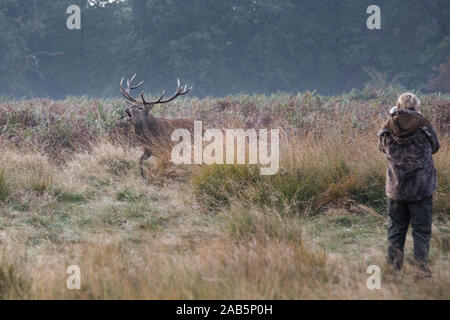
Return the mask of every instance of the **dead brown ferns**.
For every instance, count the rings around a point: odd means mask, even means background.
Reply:
[[[187,88],[187,86],[181,87],[179,79],[177,89],[172,97],[164,99],[165,89],[155,101],[146,101],[142,92],[140,96],[142,101],[137,100],[130,95],[130,91],[137,88],[143,84],[143,81],[133,86],[133,81],[136,75],[135,73],[132,78],[127,81],[127,89],[123,88],[123,77],[120,83],[120,89],[123,95],[131,103],[125,108],[126,118],[134,127],[136,135],[143,147],[143,154],[140,159],[140,171],[141,175],[145,180],[145,174],[143,168],[143,162],[148,159],[151,155],[159,156],[163,152],[167,152],[169,146],[172,144],[170,136],[175,129],[188,129],[192,134],[194,126],[194,119],[170,119],[156,118],[149,113],[156,104],[162,104],[167,103],[177,98],[190,92],[192,88]]]

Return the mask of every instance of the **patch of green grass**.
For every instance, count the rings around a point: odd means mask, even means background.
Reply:
[[[364,179],[364,183],[361,183],[353,190],[352,195],[356,201],[368,205],[381,214],[385,213],[386,203],[385,187],[384,183],[384,179],[381,177],[375,177],[369,176]]]
[[[346,215],[342,216],[341,216],[334,220],[334,223],[341,226],[348,227],[352,226],[354,222],[353,220],[350,216]]]
[[[134,202],[128,205],[127,205],[123,213],[124,216],[131,219],[138,219],[144,217],[145,217],[149,210],[148,206],[144,203],[136,203]]]
[[[107,178],[101,178],[94,176],[91,175],[91,176],[84,177],[84,180],[86,180],[88,184],[89,184],[94,187],[94,188],[99,189],[103,187],[110,186],[111,184],[111,180]]]
[[[91,217],[84,215],[82,216],[77,218],[75,222],[76,226],[80,229],[88,230],[93,224],[93,220]]]
[[[310,171],[298,168],[296,168],[283,175],[278,174],[274,176],[268,177],[268,180],[272,194],[272,202],[271,206],[277,208],[280,212],[286,209],[296,212],[304,208],[312,201],[314,197],[326,190],[323,181],[321,181]]]
[[[57,195],[57,199],[59,202],[72,203],[83,203],[87,202],[87,201],[86,197],[78,193],[65,192],[61,191],[59,192],[57,192],[56,197]]]
[[[261,176],[259,167],[255,166],[239,165],[217,165],[215,166],[205,166],[200,173],[193,177],[194,191],[198,199],[204,203],[208,209],[215,209],[224,207],[228,208],[235,199],[245,201],[263,208],[267,207],[276,208],[279,212],[283,212],[287,208],[299,207],[306,201],[312,198],[318,191],[318,184],[306,174],[297,170],[283,175],[279,174],[272,176]]]
[[[305,220],[306,231],[313,236],[323,248],[332,252],[348,253],[353,252],[359,248],[370,247],[375,247],[379,246],[381,249],[384,244],[386,228],[382,217],[374,215],[359,213],[352,213],[342,209],[333,213],[326,213],[321,215],[317,215],[310,219]]]
[[[73,221],[73,212],[67,205],[65,206],[61,204],[56,204],[56,207],[51,205],[45,208],[41,208],[40,212],[23,220],[23,223],[33,226],[33,232],[27,233],[27,239],[34,244],[40,243],[43,241],[48,241],[59,244],[69,239],[73,239],[78,229],[77,221]]]
[[[253,166],[235,165],[213,165],[209,166],[204,166],[199,173],[195,176],[193,178],[194,191],[198,199],[199,199],[210,209],[216,209],[224,206],[227,207],[230,205],[232,197],[237,197],[246,195],[250,196],[249,192],[252,186],[254,186],[261,180],[257,168]]]
[[[21,203],[14,203],[12,207],[12,209],[17,211],[24,212],[29,211],[30,209],[30,204],[26,203],[19,202]]]
[[[99,215],[98,216],[100,224],[102,224],[107,226],[114,227],[121,226],[127,222],[127,220],[123,213],[125,207],[122,205],[111,204],[103,208]]]
[[[281,213],[296,213],[308,207],[315,201],[319,204],[318,197],[329,190],[330,185],[339,183],[346,177],[350,175],[350,170],[346,162],[341,159],[334,159],[324,165],[319,165],[308,167],[300,167],[292,168],[283,173],[279,173],[272,176],[261,176],[259,166],[235,165],[216,165],[203,167],[193,178],[194,191],[197,198],[205,204],[208,209],[215,209],[230,206],[234,199],[242,200],[262,208],[270,207]],[[322,205],[335,200],[340,197],[351,197],[348,193],[341,192],[332,198],[323,196],[320,204]]]
[[[123,189],[125,190],[118,191],[116,195],[116,199],[119,201],[127,202],[131,202],[142,198],[142,195],[136,193],[132,190],[128,189]]]
[[[6,177],[5,170],[1,169],[3,170],[0,170],[0,201],[3,201],[7,199],[10,193],[10,188],[6,179]]]

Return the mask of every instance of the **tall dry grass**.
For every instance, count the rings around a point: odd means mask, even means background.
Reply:
[[[199,243],[194,247],[189,244],[180,244],[175,247],[163,244],[134,246],[114,238],[90,244],[68,244],[63,248],[57,248],[41,253],[37,256],[25,255],[27,262],[19,258],[25,251],[23,246],[5,249],[8,253],[2,254],[2,297],[7,298],[114,299],[328,299],[449,299],[448,261],[440,260],[433,265],[433,278],[429,280],[418,280],[410,266],[406,265],[403,273],[396,279],[387,273],[383,276],[381,289],[373,291],[366,288],[367,266],[373,264],[384,267],[382,253],[372,249],[368,258],[361,257],[348,259],[327,254],[324,250],[305,240],[300,240],[296,237],[279,237],[286,231],[278,231],[276,237],[259,222],[254,221],[256,230],[250,238],[247,232],[236,239],[233,234],[224,234],[211,241]],[[73,263],[81,267],[81,290],[68,290],[65,286],[67,277],[66,268]]]
[[[264,207],[276,208],[282,213],[317,213],[331,205],[344,205],[350,202],[356,202],[370,206],[380,213],[385,213],[385,195],[384,191],[386,160],[383,154],[378,151],[376,136],[368,137],[362,134],[350,138],[338,135],[330,135],[320,138],[308,136],[294,137],[282,145],[279,173],[273,176],[260,176],[259,166],[239,165],[226,165],[204,166],[193,175],[192,181],[198,199],[213,210],[224,206],[228,206],[235,201],[246,201]],[[439,177],[439,185],[435,198],[435,214],[440,217],[446,217],[450,209],[449,192],[449,177],[450,155],[448,147],[448,139],[443,138],[440,152],[434,157]]]
[[[193,116],[209,126],[219,125],[231,128],[279,128],[283,131],[280,172],[273,176],[261,177],[257,166],[235,165],[195,166],[181,168],[153,159],[146,164],[150,178],[147,182],[140,180],[138,164],[141,151],[134,141],[130,128],[116,121],[124,104],[115,100],[102,101],[71,98],[61,101],[40,100],[3,102],[0,106],[2,112],[0,146],[0,298],[9,299],[19,298],[150,299],[159,298],[216,299],[446,299],[450,297],[448,216],[450,204],[449,101],[447,97],[423,96],[424,112],[437,127],[442,146],[434,158],[438,172],[439,186],[435,198],[434,232],[431,250],[433,277],[430,281],[416,280],[414,267],[407,261],[404,272],[395,277],[385,270],[384,261],[386,223],[384,186],[385,160],[376,145],[376,131],[386,117],[386,111],[394,98],[389,95],[357,96],[321,97],[308,92],[301,95],[248,96],[181,100],[167,108],[156,108],[155,113],[166,117]],[[380,265],[384,271],[381,290],[370,291],[366,286],[366,267],[372,264]],[[67,267],[74,264],[81,268],[81,290],[66,289]],[[411,239],[408,235],[407,257],[411,256]]]

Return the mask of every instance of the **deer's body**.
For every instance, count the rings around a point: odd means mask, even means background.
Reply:
[[[135,127],[135,132],[136,136],[142,144],[144,148],[147,146],[154,144],[158,144],[162,146],[167,144],[167,141],[170,141],[170,137],[172,133],[175,129],[181,128],[189,130],[192,134],[194,126],[194,123],[192,119],[170,119],[156,118],[150,115],[149,119],[147,121],[138,123]]]
[[[155,104],[162,103],[166,103],[173,100],[177,97],[188,93],[192,88],[181,88],[179,81],[176,93],[169,99],[163,100],[164,91],[157,100],[148,103],[144,98],[143,94],[141,94],[142,101],[138,101],[130,96],[130,90],[139,87],[143,82],[135,86],[131,86],[134,76],[127,83],[127,90],[122,87],[123,78],[120,84],[122,93],[131,103],[125,110],[127,120],[134,126],[136,135],[143,147],[143,154],[140,159],[140,170],[141,176],[145,179],[143,167],[143,162],[153,155],[157,156],[163,150],[167,151],[172,144],[171,137],[172,132],[176,129],[186,129],[193,133],[194,127],[194,119],[169,119],[157,118],[149,113]]]

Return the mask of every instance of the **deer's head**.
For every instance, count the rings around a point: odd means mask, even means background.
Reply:
[[[129,104],[124,111],[126,115],[126,120],[131,122],[130,123],[137,128],[142,127],[152,118],[154,119],[149,112],[156,104],[162,104],[167,103],[175,99],[179,96],[185,95],[191,91],[192,87],[188,88],[185,84],[184,88],[180,86],[180,81],[178,78],[178,84],[177,89],[174,95],[170,98],[164,99],[165,89],[161,94],[156,100],[150,101],[146,101],[144,97],[144,92],[140,93],[141,101],[137,100],[130,95],[130,91],[137,88],[142,85],[145,81],[142,81],[136,85],[132,83],[136,75],[135,73],[132,78],[127,81],[127,87],[125,90],[123,86],[124,77],[120,82],[120,89],[124,97],[128,100]]]

